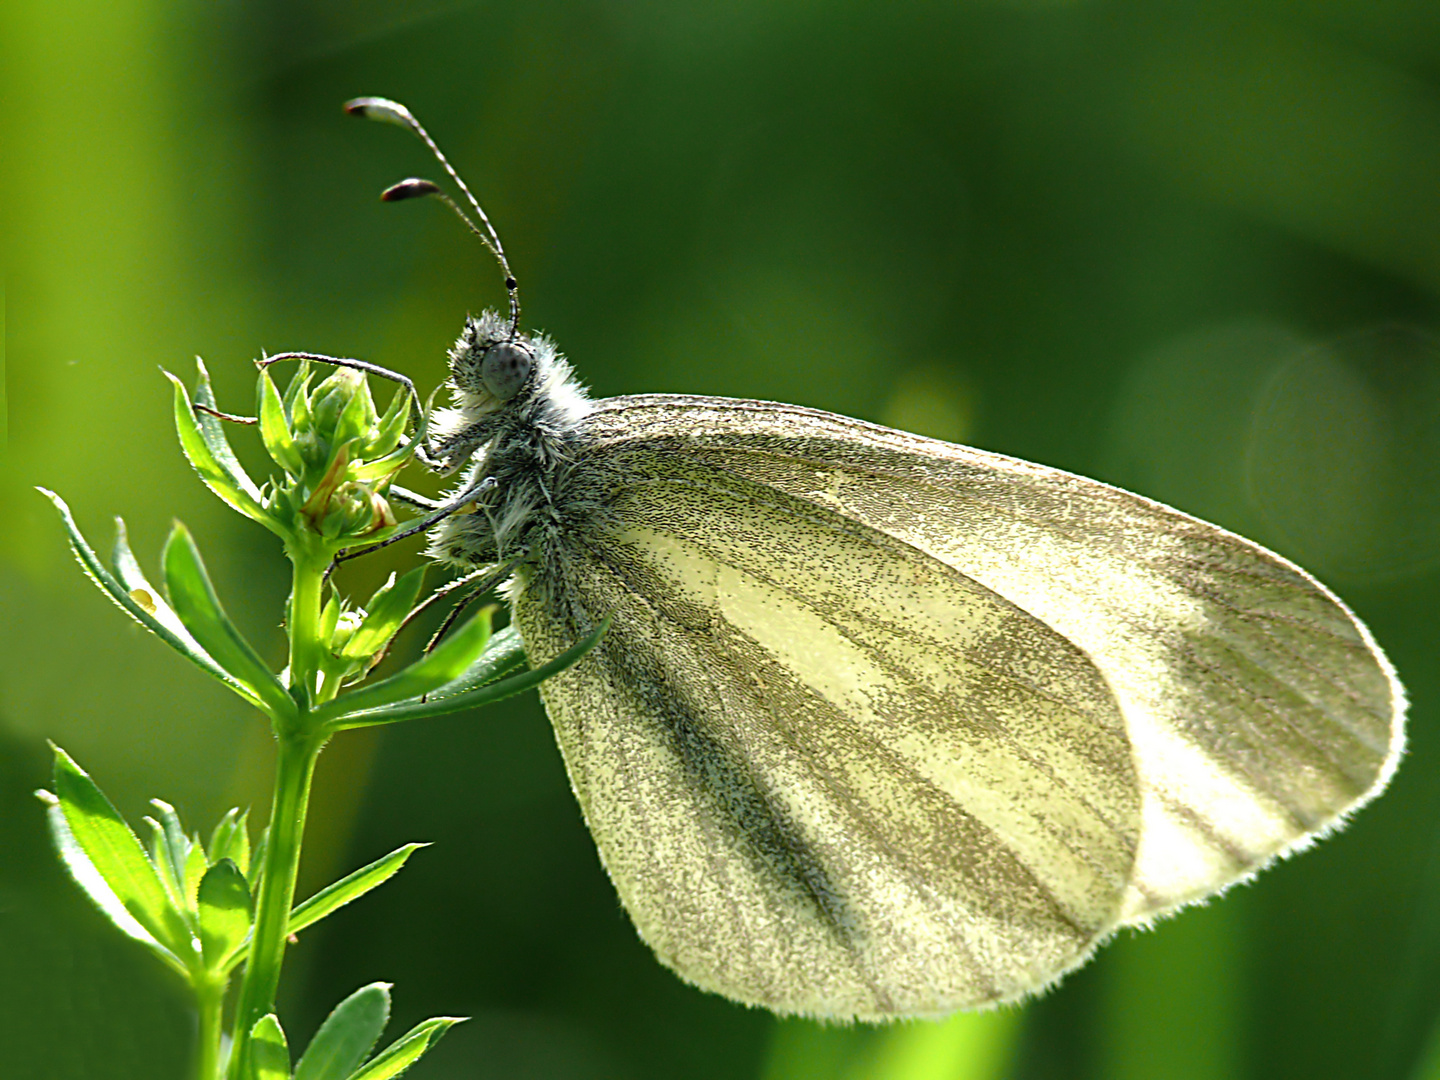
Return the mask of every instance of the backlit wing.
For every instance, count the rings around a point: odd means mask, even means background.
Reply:
[[[642,936],[667,964],[700,986],[783,1012],[868,1018],[937,1013],[1022,996],[1076,965],[1106,933],[1213,892],[1329,827],[1381,788],[1400,754],[1403,692],[1363,626],[1322,586],[1283,559],[1229,533],[1124,491],[1047,468],[792,406],[656,395],[603,401],[585,423],[592,442],[569,487],[555,495],[566,525],[514,608],[533,663],[546,661],[611,612],[614,626],[593,654],[542,689],[574,787],[605,864]]]

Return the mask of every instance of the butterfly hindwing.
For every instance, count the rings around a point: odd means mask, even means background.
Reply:
[[[784,1012],[871,1017],[936,1013],[1020,996],[1076,965],[1119,919],[1139,837],[1141,798],[1123,723],[1105,680],[1081,651],[1025,612],[925,552],[820,506],[668,450],[635,446],[623,450],[605,528],[567,530],[543,574],[516,601],[516,620],[537,663],[574,640],[578,628],[613,613],[612,629],[593,654],[542,689],[571,777],[601,855],[643,937],[668,964],[699,985]],[[605,450],[587,462],[587,477],[606,474]]]

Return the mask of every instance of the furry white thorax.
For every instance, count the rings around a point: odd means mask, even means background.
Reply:
[[[512,334],[509,319],[488,310],[478,318],[471,318],[449,354],[453,406],[433,413],[427,445],[437,471],[447,474],[462,470],[462,482],[445,495],[448,501],[471,491],[474,512],[459,512],[442,520],[431,530],[428,556],[467,569],[498,561],[537,556],[544,532],[561,528],[561,515],[553,497],[574,460],[578,430],[594,406],[584,388],[575,380],[571,366],[557,351],[552,341],[543,335]],[[497,400],[480,377],[486,350],[504,342],[524,347],[534,364],[520,391],[507,401]]]

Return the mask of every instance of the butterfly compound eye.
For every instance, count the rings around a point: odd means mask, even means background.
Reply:
[[[530,376],[534,362],[530,353],[524,346],[513,343],[499,343],[486,350],[482,364],[481,378],[487,390],[499,401],[508,401],[518,393]]]

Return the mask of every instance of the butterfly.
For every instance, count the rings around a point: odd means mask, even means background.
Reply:
[[[549,662],[609,617],[610,629],[593,652],[540,688],[574,791],[603,863],[641,937],[682,979],[746,1004],[822,1018],[884,1020],[1011,1002],[1052,984],[1121,927],[1142,925],[1225,888],[1334,829],[1385,786],[1403,750],[1404,689],[1365,626],[1313,576],[1257,544],[1141,496],[1055,469],[795,405],[709,397],[646,394],[591,401],[550,339],[521,331],[515,281],[484,211],[412,115],[397,103],[368,97],[347,104],[350,112],[407,126],[429,145],[484,225],[479,227],[431,181],[404,180],[386,198],[438,195],[482,238],[505,270],[511,310],[469,318],[449,357],[453,407],[432,413],[418,456],[436,472],[462,476],[447,502],[424,502],[432,557],[503,587],[532,664]]]

